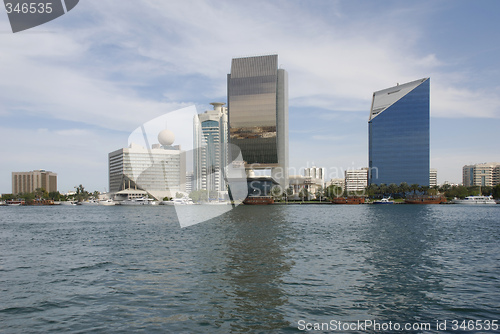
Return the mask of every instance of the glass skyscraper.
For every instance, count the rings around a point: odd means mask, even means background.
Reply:
[[[429,185],[430,161],[430,78],[425,78],[376,92],[373,95],[372,105],[369,120],[369,163],[370,171],[369,184],[398,184],[405,182],[409,184]]]
[[[246,169],[271,169],[272,176],[282,187],[286,187],[288,183],[288,80],[286,71],[278,68],[278,55],[266,55],[261,56],[232,59],[231,72],[228,76],[228,97],[229,143],[239,146]]]

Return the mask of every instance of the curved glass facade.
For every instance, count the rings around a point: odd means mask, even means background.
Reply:
[[[429,185],[430,161],[430,79],[427,78],[374,93],[369,124],[369,161],[370,173],[369,180],[370,184],[399,184],[403,182],[410,184]]]

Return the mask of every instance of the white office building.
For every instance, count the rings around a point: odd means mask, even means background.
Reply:
[[[356,170],[345,170],[345,189],[347,192],[351,192],[364,191],[368,184],[368,168],[364,168]]]
[[[186,161],[185,152],[181,150],[180,145],[172,146],[175,139],[174,134],[169,130],[164,130],[158,136],[159,144],[154,144],[150,149],[133,143],[127,148],[123,148],[109,153],[109,184],[110,192],[116,193],[127,189],[134,190],[141,190],[146,192],[157,200],[161,200],[165,197],[175,197],[177,192],[185,192],[186,176]]]

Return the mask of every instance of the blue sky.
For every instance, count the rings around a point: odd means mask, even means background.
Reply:
[[[0,127],[2,142],[0,149],[0,193],[11,193],[11,172],[47,169],[58,173],[59,191],[65,192],[82,183],[89,190],[103,191],[108,187],[107,154],[126,145],[130,133],[143,123],[177,109],[194,105],[201,112],[210,108],[209,102],[226,101],[226,78],[233,57],[278,53],[280,66],[289,72],[290,165],[296,169],[313,165],[325,167],[331,176],[345,169],[367,166],[367,120],[373,92],[401,83],[431,77],[431,167],[438,169],[438,182],[461,182],[461,169],[464,164],[500,161],[500,72],[500,24],[498,18],[500,2],[484,0],[479,2],[450,0],[417,1],[239,1],[85,0],[67,14],[49,23],[20,33],[12,34],[6,13],[0,12]]]

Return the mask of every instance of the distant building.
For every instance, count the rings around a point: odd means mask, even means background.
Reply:
[[[53,192],[57,191],[57,174],[49,171],[41,170],[36,170],[29,172],[12,172],[12,194],[16,195],[22,193],[32,193],[36,191],[36,189],[44,189],[48,192]]]
[[[227,108],[223,107],[225,103],[217,103],[213,102],[214,109],[201,114],[195,115],[193,123],[194,127],[194,140],[193,175],[194,190],[226,191],[226,183],[224,179],[224,170],[228,162],[227,153],[228,127]]]
[[[425,186],[429,186],[430,166],[430,78],[426,78],[386,89],[374,93],[372,103],[369,120],[369,163],[370,171],[369,184],[399,184],[403,182]]]
[[[429,186],[431,187],[436,186],[438,185],[437,180],[437,169],[430,169],[429,180]]]
[[[158,139],[160,143],[153,145],[151,149],[132,143],[128,148],[123,148],[109,153],[109,186],[110,192],[117,193],[126,189],[135,190],[141,190],[146,192],[158,200],[162,200],[165,197],[175,197],[177,192],[185,192],[186,176],[186,161],[185,152],[181,150],[180,146],[171,146],[175,138],[172,132],[168,130],[164,130],[159,134]]]
[[[325,168],[323,168],[312,166],[314,167],[306,168],[304,170],[304,176],[312,178],[312,179],[321,180],[321,184],[322,186],[324,185],[325,175]]]
[[[291,175],[293,176],[289,176],[289,186],[293,188],[293,193],[292,198],[299,199],[301,191],[304,189],[306,190],[308,195],[307,198],[308,200],[316,198],[316,194],[319,190],[323,188],[324,184],[323,179],[309,176],[295,175]]]
[[[368,184],[368,168],[364,168],[357,170],[345,170],[345,189],[347,192],[351,192],[364,191]]]
[[[326,183],[326,187],[333,185],[341,188],[343,193],[345,186],[345,178],[334,178],[332,179]]]
[[[193,184],[194,176],[193,172],[187,172],[186,175],[186,184],[185,189],[186,193],[190,193],[194,190],[193,188]]]
[[[463,167],[463,186],[495,186],[500,184],[500,163],[482,163],[484,164],[467,165]]]
[[[262,170],[271,170],[271,175],[284,190],[288,185],[288,75],[286,71],[278,68],[278,55],[266,55],[262,56],[239,58],[233,58],[231,66],[231,72],[228,76],[228,105],[229,143],[239,147],[247,169]]]

